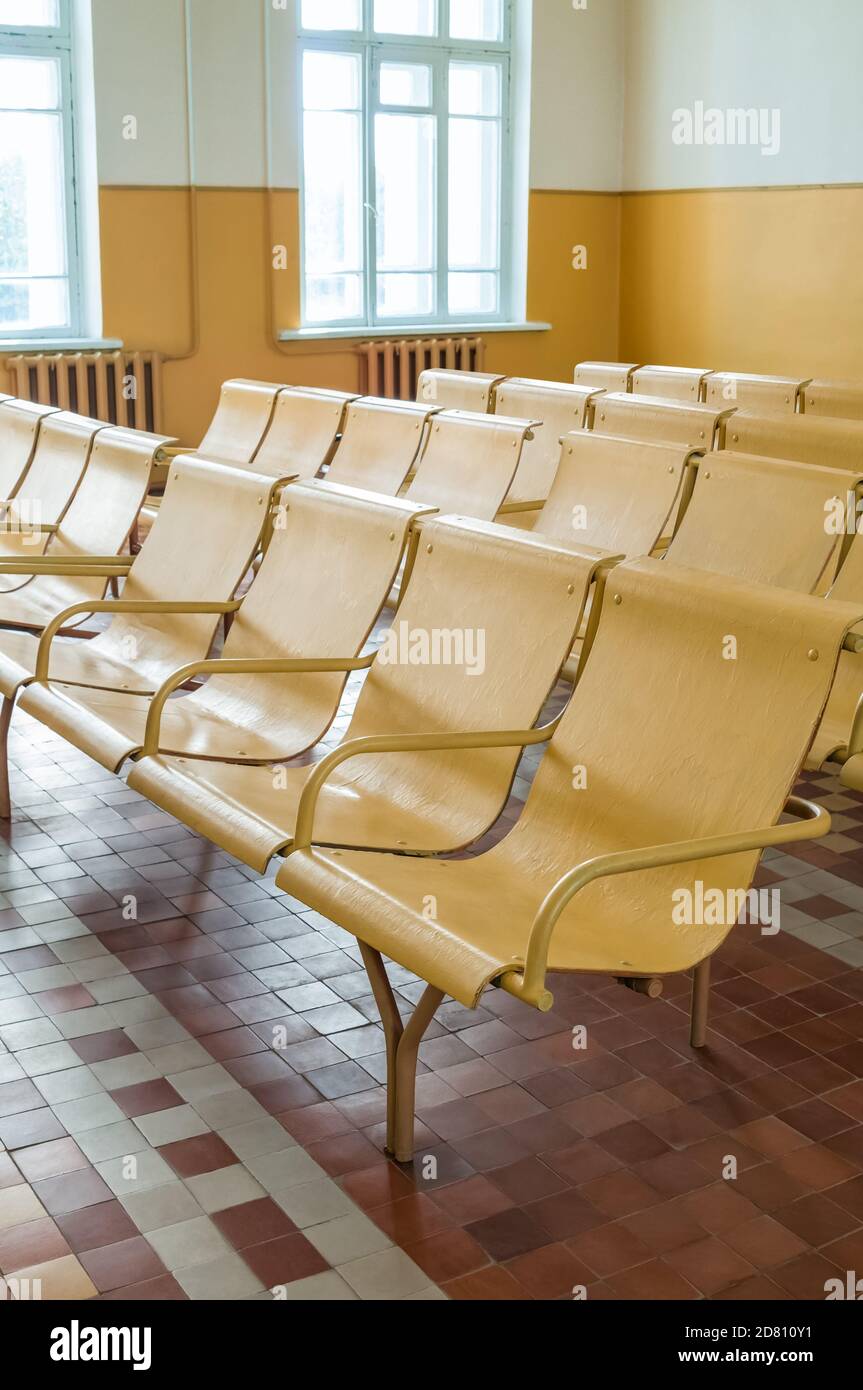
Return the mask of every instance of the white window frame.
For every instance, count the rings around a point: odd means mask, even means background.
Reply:
[[[513,316],[515,290],[512,271],[513,218],[512,148],[513,144],[513,0],[503,0],[503,33],[500,43],[449,38],[450,0],[437,0],[438,37],[375,33],[373,26],[373,0],[362,0],[362,30],[328,31],[304,29],[302,22],[302,0],[296,0],[298,43],[297,77],[300,205],[300,301],[302,329],[323,334],[330,329],[388,330],[507,323]],[[363,197],[366,213],[363,223],[363,313],[353,318],[309,320],[306,313],[306,295],[303,56],[309,50],[359,54],[362,59]],[[437,194],[435,300],[431,313],[404,318],[378,314],[375,209],[374,123],[377,112],[417,114],[416,107],[379,106],[378,73],[380,62],[388,59],[429,62],[433,70],[433,100],[430,109],[437,121]],[[448,309],[448,184],[449,62],[461,59],[497,62],[501,69],[501,114],[499,120],[501,132],[499,195],[498,307],[495,313],[451,314]]]
[[[58,0],[60,23],[58,27],[0,25],[0,56],[49,57],[59,60],[60,82],[60,107],[63,136],[64,204],[66,244],[66,275],[69,293],[69,321],[61,324],[28,328],[0,326],[0,350],[4,342],[26,340],[74,339],[82,333],[84,312],[83,300],[82,211],[78,195],[79,181],[78,177],[79,151],[77,143],[75,54],[70,0]]]

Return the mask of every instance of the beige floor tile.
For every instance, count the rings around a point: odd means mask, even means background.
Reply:
[[[401,1300],[428,1287],[431,1282],[420,1268],[400,1249],[392,1247],[387,1250],[365,1257],[342,1266],[339,1272],[362,1300]]]
[[[168,1269],[172,1271],[215,1262],[232,1253],[232,1248],[211,1220],[204,1216],[148,1232],[147,1239]]]
[[[187,1185],[205,1212],[212,1213],[262,1198],[266,1195],[265,1190],[242,1165],[234,1165],[220,1170],[187,1179]]]
[[[158,1187],[120,1197],[120,1201],[140,1231],[145,1234],[202,1217],[204,1213],[196,1199],[182,1182],[175,1181]]]
[[[249,1297],[264,1290],[262,1284],[237,1254],[231,1254],[219,1260],[177,1272],[175,1277],[190,1298],[197,1301],[207,1300],[232,1301]]]
[[[17,1281],[29,1280],[31,1285],[37,1281],[41,1286],[40,1293],[42,1301],[75,1301],[91,1299],[97,1295],[98,1291],[83,1267],[74,1255],[70,1255],[19,1271],[14,1275]]]
[[[389,1248],[391,1244],[389,1237],[372,1221],[359,1211],[316,1226],[306,1231],[306,1236],[332,1266],[337,1267]]]
[[[47,1214],[41,1202],[29,1186],[23,1182],[16,1186],[0,1189],[0,1231],[8,1230],[28,1222],[44,1218]]]

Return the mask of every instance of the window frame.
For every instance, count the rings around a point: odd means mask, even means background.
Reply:
[[[513,229],[512,121],[514,0],[502,0],[502,36],[499,42],[449,38],[450,0],[436,0],[439,35],[377,34],[373,27],[374,0],[361,0],[362,29],[319,31],[302,27],[302,0],[296,0],[300,226],[300,309],[302,330],[325,335],[327,330],[394,331],[506,323],[511,319],[513,291],[511,266]],[[362,65],[362,195],[365,211],[362,228],[362,314],[351,318],[318,320],[307,317],[306,292],[306,241],[303,61],[307,51],[359,54]],[[484,118],[500,123],[500,152],[498,228],[498,304],[495,312],[450,313],[448,306],[449,244],[449,66],[452,61],[469,60],[495,62],[501,69],[501,116]],[[428,315],[392,316],[377,312],[377,275],[374,130],[377,113],[433,114],[437,123],[437,155],[434,304]],[[380,106],[379,75],[381,63],[389,60],[428,63],[432,68],[434,89],[430,108]]]
[[[43,57],[58,59],[60,78],[60,112],[63,146],[63,183],[66,271],[69,311],[68,322],[24,328],[20,326],[0,327],[0,351],[4,343],[26,340],[51,341],[77,338],[82,332],[83,310],[83,273],[81,208],[78,195],[79,183],[78,174],[79,152],[75,115],[76,97],[76,72],[70,0],[58,0],[59,24],[55,27],[0,24],[0,56]],[[2,277],[28,280],[59,277]]]

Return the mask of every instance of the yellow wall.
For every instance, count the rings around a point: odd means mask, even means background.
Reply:
[[[863,187],[721,190],[628,194],[622,197],[622,237],[620,359],[794,375],[863,378],[863,259],[860,254],[860,228],[863,223]]]

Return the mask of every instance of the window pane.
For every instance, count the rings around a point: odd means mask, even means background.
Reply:
[[[374,0],[374,30],[379,33],[402,34],[429,37],[437,34],[437,7],[436,0]]]
[[[44,328],[67,327],[70,322],[68,283],[66,279],[44,280],[4,280],[0,277],[0,329],[5,332],[16,329],[25,330]]]
[[[457,315],[476,314],[489,314],[498,312],[498,292],[499,278],[496,273],[455,273],[449,275],[449,312]]]
[[[433,275],[403,274],[386,274],[378,277],[377,285],[378,297],[378,314],[380,318],[389,317],[407,318],[415,315],[425,317],[432,313],[434,306],[434,279]]]
[[[361,120],[357,113],[311,113],[305,114],[304,129],[305,268],[312,273],[329,273],[360,270],[362,263],[362,242]]]
[[[362,29],[362,0],[302,0],[301,13],[301,23],[304,29],[354,31]]]
[[[310,323],[335,321],[345,319],[355,319],[361,317],[363,310],[362,277],[358,274],[338,276],[311,276],[306,278],[305,318]]]
[[[21,27],[43,27],[58,28],[60,23],[59,0],[0,0],[0,26]]]
[[[452,62],[449,69],[449,106],[451,114],[494,117],[499,115],[501,108],[501,67],[495,63],[474,63]]]
[[[431,104],[432,94],[432,74],[430,65],[421,64],[383,62],[380,68],[380,101],[382,105],[427,107]]]
[[[0,57],[0,109],[58,109],[60,104],[60,74],[59,63],[54,59],[15,57]]]
[[[361,89],[362,83],[361,60],[358,54],[345,54],[311,51],[306,51],[303,61],[303,102],[305,110],[331,111],[336,110],[359,110],[361,106]]]
[[[435,193],[434,188],[436,125],[434,116],[379,114],[375,122],[377,261],[379,271],[406,270],[432,270],[434,262]]]
[[[497,269],[499,254],[499,202],[500,132],[499,123],[458,118],[450,120],[449,159],[449,256],[451,269]]]
[[[500,42],[503,37],[503,9],[502,0],[450,0],[450,36],[454,38],[492,42]]]
[[[67,274],[61,117],[57,114],[1,113],[0,121],[0,275],[59,276]]]

